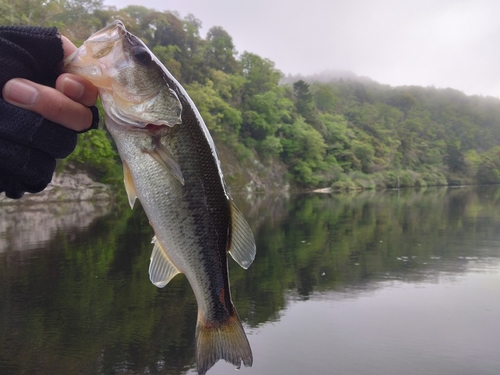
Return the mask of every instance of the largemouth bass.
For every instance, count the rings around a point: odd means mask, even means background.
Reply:
[[[151,281],[158,287],[164,287],[177,273],[184,273],[194,292],[199,307],[196,332],[196,356],[198,374],[203,375],[221,358],[240,368],[241,362],[246,366],[251,366],[253,360],[250,346],[230,295],[227,252],[246,270],[255,258],[255,242],[250,228],[228,194],[214,143],[196,107],[182,87],[140,39],[128,32],[119,20],[92,35],[65,62],[65,71],[80,75],[88,79],[98,88],[106,117],[106,125],[116,144],[123,163],[125,185],[131,208],[138,197],[154,230],[153,249],[149,271]]]

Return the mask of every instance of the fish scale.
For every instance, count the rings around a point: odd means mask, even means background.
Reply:
[[[192,288],[198,304],[198,318],[196,332],[197,372],[203,375],[221,358],[240,368],[241,362],[246,366],[251,366],[253,361],[252,352],[236,310],[231,300],[227,256],[228,251],[243,268],[248,268],[255,257],[255,242],[249,226],[230,198],[227,191],[214,143],[197,109],[183,88],[140,40],[128,32],[119,20],[94,34],[65,61],[65,71],[84,76],[98,88],[106,115],[106,125],[116,144],[124,165],[124,179],[131,207],[136,198],[140,201],[154,230],[153,247],[149,272],[154,286],[163,287],[178,273],[184,273]]]

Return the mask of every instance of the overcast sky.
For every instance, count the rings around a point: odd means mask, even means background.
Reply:
[[[182,18],[191,13],[202,22],[202,37],[213,26],[222,26],[231,36],[238,52],[249,51],[274,61],[277,69],[285,73],[309,75],[327,70],[349,70],[358,75],[369,77],[378,82],[393,85],[416,85],[458,89],[469,95],[500,96],[500,0],[139,0],[104,0],[106,5],[114,5],[121,8],[131,4],[179,12]]]

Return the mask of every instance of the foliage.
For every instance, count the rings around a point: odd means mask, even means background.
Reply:
[[[223,133],[222,135],[238,132],[242,122],[242,117],[240,111],[232,107],[220,97],[215,89],[212,81],[207,80],[205,85],[195,82],[185,87],[194,102],[199,103],[197,107],[208,128],[213,135]]]
[[[229,33],[219,26],[211,27],[205,37],[200,36],[201,21],[190,14],[182,19],[174,12],[162,12],[133,4],[122,9],[104,8],[101,0],[69,0],[64,2],[33,0],[0,0],[0,23],[7,24],[54,25],[78,43],[114,19],[121,19],[130,31],[145,41],[160,60],[188,91],[217,142],[224,142],[239,159],[250,157],[258,164],[285,163],[292,185],[302,188],[328,187],[352,188],[350,181],[358,188],[367,186],[386,187],[417,185],[480,183],[500,183],[500,166],[496,147],[500,146],[500,100],[488,97],[467,96],[457,90],[414,87],[393,87],[379,84],[368,79],[332,79],[322,82],[301,77],[287,84],[280,83],[284,76],[270,60],[246,51],[239,55]],[[106,178],[105,169],[119,162],[117,155],[112,153],[108,138],[96,132],[82,136],[72,161],[86,164]]]
[[[500,147],[497,146],[488,152],[483,154],[480,160],[477,170],[477,178],[479,183],[484,184],[500,184]]]
[[[106,182],[113,182],[121,173],[121,168],[116,161],[118,157],[116,152],[113,148],[106,131],[100,129],[95,130],[79,135],[78,140],[78,144],[74,152],[69,156],[59,162],[58,169],[62,170],[66,165],[71,164],[76,165],[85,170],[96,179]]]

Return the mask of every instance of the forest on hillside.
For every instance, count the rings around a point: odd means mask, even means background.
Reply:
[[[19,24],[55,26],[78,46],[91,34],[116,19],[121,19],[129,31],[141,38],[185,88],[197,106],[217,144],[235,156],[236,163],[245,169],[257,164],[263,166],[262,173],[273,164],[283,166],[283,177],[292,188],[303,189],[331,187],[341,190],[393,187],[500,183],[500,100],[492,97],[468,96],[456,90],[416,87],[392,87],[366,79],[330,77],[326,80],[303,77],[294,80],[283,75],[271,60],[247,51],[239,53],[229,34],[220,26],[211,27],[205,36],[200,35],[201,21],[191,14],[182,18],[174,11],[159,11],[141,6],[129,6],[122,9],[107,7],[99,0],[0,0],[0,24]],[[60,164],[60,170],[71,164],[88,170],[103,181],[111,181],[118,178],[119,159],[105,130],[83,134],[74,153]]]

